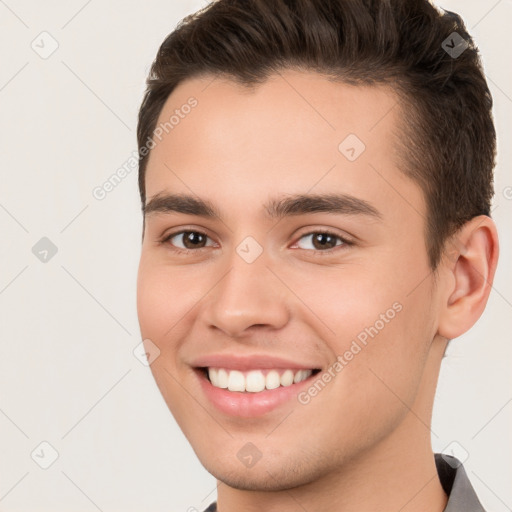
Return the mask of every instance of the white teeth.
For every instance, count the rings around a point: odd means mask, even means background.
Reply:
[[[280,380],[280,382],[282,386],[289,386],[293,384],[294,378],[294,374],[292,370],[287,370],[281,375]]]
[[[208,375],[211,382],[215,387],[219,387],[218,372],[219,370],[215,368],[209,368],[208,371]]]
[[[237,371],[233,370],[229,372],[228,383],[228,387],[229,391],[245,391],[245,378],[242,372]]]
[[[244,374],[239,371],[220,368],[208,368],[208,374],[210,381],[214,387],[227,389],[230,391],[258,393],[266,389],[270,390],[275,389],[281,386],[287,387],[295,383],[302,382],[312,374],[312,370],[302,370],[294,371],[290,369],[285,370],[281,375],[275,370],[270,370],[266,375],[260,370],[252,370]]]
[[[297,383],[302,381],[303,380],[304,380],[303,376],[303,372],[304,371],[300,370],[294,375],[294,383]]]
[[[255,370],[256,371],[251,371],[247,374],[245,384],[245,391],[252,392],[258,392],[264,390],[266,385],[266,381],[265,377],[261,371]]]
[[[227,388],[228,386],[228,373],[223,369],[219,369],[218,372],[217,376],[218,382],[218,387],[221,388]]]
[[[302,379],[301,377],[300,381],[304,381],[305,380],[311,376],[313,372],[312,370],[302,370]]]
[[[312,370],[300,370],[295,374],[293,382],[296,383],[301,382],[305,380],[310,376],[312,375]]]
[[[270,390],[278,388],[281,385],[279,373],[275,370],[271,370],[267,375],[266,378],[266,382],[265,387]]]

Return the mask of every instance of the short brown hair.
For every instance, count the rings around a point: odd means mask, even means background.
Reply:
[[[391,86],[398,95],[404,122],[401,150],[403,172],[417,182],[424,193],[427,206],[426,245],[432,269],[438,266],[445,240],[470,219],[479,215],[489,215],[493,191],[493,169],[495,164],[496,138],[492,115],[492,98],[485,79],[478,51],[459,16],[451,12],[438,10],[426,0],[216,0],[197,13],[186,17],[163,42],[152,65],[139,115],[137,132],[139,151],[139,186],[143,207],[145,203],[145,175],[149,153],[140,151],[151,137],[164,104],[176,86],[184,80],[205,75],[224,76],[246,86],[253,86],[263,82],[271,75],[286,68],[318,72],[330,79],[357,85],[383,84]]]

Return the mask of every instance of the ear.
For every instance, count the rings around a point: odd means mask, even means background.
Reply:
[[[439,319],[438,334],[448,339],[452,339],[461,335],[473,326],[481,315],[486,305],[492,286],[498,259],[499,249],[498,237],[495,224],[490,217],[484,215],[473,218],[468,222],[452,237],[446,242],[444,255],[441,262],[444,287]]]

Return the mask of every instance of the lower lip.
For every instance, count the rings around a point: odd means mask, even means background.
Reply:
[[[201,370],[197,371],[203,391],[212,404],[222,412],[228,415],[247,418],[261,416],[275,409],[286,402],[296,397],[302,388],[308,386],[315,375],[312,375],[303,381],[286,387],[282,386],[272,390],[265,390],[257,393],[245,392],[232,392],[226,389],[214,387]]]

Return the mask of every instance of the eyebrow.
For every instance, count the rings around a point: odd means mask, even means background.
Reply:
[[[350,195],[342,194],[296,194],[272,199],[264,205],[264,210],[269,218],[274,219],[311,213],[324,213],[354,215],[362,215],[382,220],[382,214],[367,201]],[[220,210],[210,201],[189,195],[179,194],[156,194],[143,208],[144,216],[154,213],[178,213],[198,216],[206,218],[222,218]]]

